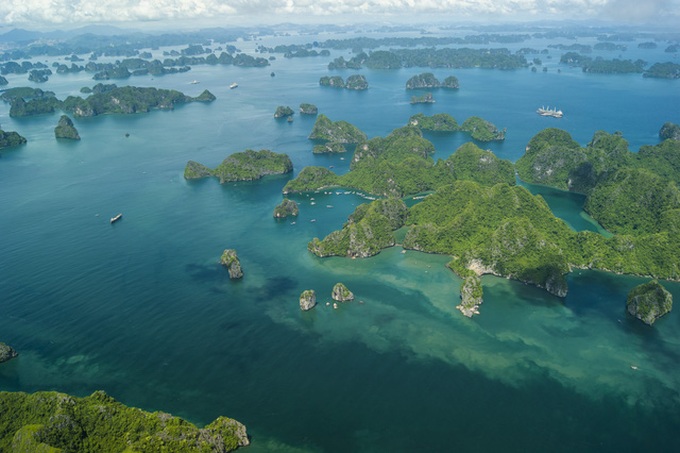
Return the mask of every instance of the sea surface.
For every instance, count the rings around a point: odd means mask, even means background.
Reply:
[[[539,55],[548,71],[432,70],[438,78],[457,75],[461,89],[434,91],[434,105],[410,105],[405,80],[426,69],[327,71],[326,64],[336,56],[352,57],[349,52],[335,51],[332,57],[285,59],[279,54],[268,69],[196,65],[189,73],[156,77],[135,77],[117,84],[177,89],[193,96],[208,88],[218,100],[138,115],[73,119],[83,140],[76,142],[55,141],[53,130],[61,113],[22,119],[9,118],[9,105],[0,104],[0,126],[26,136],[27,145],[0,152],[0,340],[12,345],[21,356],[0,366],[0,389],[14,391],[56,390],[83,396],[101,388],[124,404],[173,413],[201,426],[224,414],[246,423],[254,452],[577,451],[679,451],[680,435],[680,312],[676,309],[649,328],[625,313],[626,292],[647,279],[579,270],[569,275],[569,295],[562,300],[534,287],[491,276],[483,277],[484,300],[479,317],[465,318],[457,310],[460,279],[444,266],[450,258],[391,248],[370,259],[318,258],[306,251],[307,242],[341,227],[349,214],[367,199],[344,189],[294,196],[300,207],[299,218],[277,221],[271,216],[291,175],[265,178],[257,182],[220,184],[214,179],[186,182],[182,170],[189,159],[214,167],[235,151],[266,149],[290,155],[297,173],[306,165],[333,166],[335,172],[347,172],[351,155],[314,156],[308,136],[316,118],[296,114],[292,123],[272,118],[277,105],[316,104],[329,118],[351,122],[374,138],[406,124],[413,113],[450,113],[460,122],[475,114],[508,131],[504,143],[477,143],[512,162],[522,156],[529,138],[546,127],[562,127],[584,146],[597,130],[621,131],[633,150],[659,142],[658,131],[665,121],[680,123],[680,81],[645,79],[638,75],[592,75],[558,64],[561,52],[551,48],[549,56]],[[583,196],[526,184],[575,230],[604,231],[582,211]],[[40,86],[63,98],[95,83],[86,73],[52,76],[46,84],[34,85],[23,76],[8,75],[10,86]],[[321,75],[365,74],[371,88],[362,93],[318,87]],[[245,274],[241,281],[232,281],[217,261],[225,247],[237,249]],[[443,160],[469,139],[466,134],[428,135]],[[334,309],[327,304],[334,283],[343,281],[357,298]],[[309,312],[300,312],[297,298],[304,289],[315,289],[320,304]],[[310,40],[300,36],[237,43],[245,52],[264,45]],[[563,109],[563,119],[541,118],[534,110],[543,105]],[[664,62],[671,58],[662,49],[644,51],[630,50]],[[662,282],[679,300],[680,283]],[[123,220],[110,225],[109,218],[120,212]],[[546,42],[520,44],[544,49]]]

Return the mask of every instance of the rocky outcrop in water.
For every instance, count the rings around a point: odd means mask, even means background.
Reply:
[[[229,275],[231,279],[238,279],[243,277],[243,274],[240,262],[238,258],[236,250],[232,249],[225,249],[220,259],[220,264],[228,268]]]
[[[672,296],[658,281],[654,280],[648,283],[640,285],[634,288],[629,292],[626,305],[628,313],[649,325],[651,325],[660,317],[671,311],[672,307]]]
[[[60,139],[79,140],[81,139],[78,132],[75,127],[71,119],[66,115],[62,115],[54,131],[56,139]]]
[[[284,218],[290,216],[298,216],[299,212],[298,204],[294,201],[286,198],[275,208],[273,214],[274,218]]]
[[[350,301],[354,299],[354,294],[342,283],[338,283],[333,287],[332,294],[332,299],[337,301],[342,302]]]
[[[307,311],[313,308],[316,304],[316,296],[314,290],[306,290],[301,293],[299,301],[300,309],[304,311]]]
[[[481,281],[480,277],[477,275],[470,275],[464,279],[461,285],[460,293],[461,303],[456,307],[464,316],[471,317],[479,313],[478,307],[483,301],[482,297],[483,293]]]
[[[13,348],[6,344],[2,342],[0,342],[0,363],[5,362],[12,359],[13,358],[15,358],[18,354]]]

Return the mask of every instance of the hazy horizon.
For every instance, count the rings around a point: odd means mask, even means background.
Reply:
[[[352,25],[366,23],[392,25],[423,23],[488,24],[575,21],[607,24],[675,26],[680,23],[680,0],[657,0],[642,2],[631,0],[484,0],[480,1],[458,0],[354,0],[331,1],[327,0],[156,0],[151,1],[71,0],[7,0],[0,4],[0,32],[4,33],[16,28],[39,31],[70,30],[88,26],[113,26],[124,28],[167,31],[168,27],[180,28],[227,27],[283,24],[315,24]]]

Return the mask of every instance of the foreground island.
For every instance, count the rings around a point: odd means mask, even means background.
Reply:
[[[96,391],[90,396],[79,398],[56,392],[39,392],[32,394],[20,392],[0,392],[0,451],[9,453],[38,452],[140,452],[158,451],[177,452],[210,452],[221,453],[233,451],[250,443],[245,426],[236,420],[220,417],[202,429],[182,419],[163,412],[150,413],[137,408],[128,407],[118,402],[102,391]]]

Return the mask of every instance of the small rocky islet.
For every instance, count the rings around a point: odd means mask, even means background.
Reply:
[[[268,175],[279,175],[289,173],[293,171],[293,165],[289,157],[285,154],[276,153],[269,150],[262,150],[258,151],[250,150],[234,153],[228,157],[217,167],[213,169],[194,161],[189,161],[185,167],[184,174],[184,178],[188,180],[200,179],[213,176],[218,178],[222,185],[226,182],[247,181],[256,180]]]
[[[225,249],[222,254],[220,258],[220,264],[227,268],[229,275],[230,279],[239,279],[243,277],[243,271],[236,250],[232,249]]]
[[[658,319],[671,311],[673,303],[672,296],[658,281],[654,280],[647,283],[639,285],[632,289],[627,296],[626,309],[628,313],[646,324],[651,326]]]

